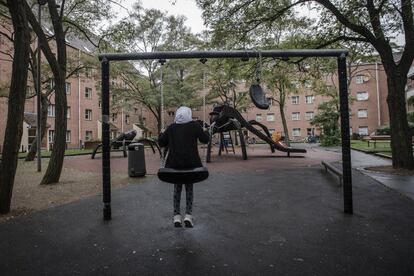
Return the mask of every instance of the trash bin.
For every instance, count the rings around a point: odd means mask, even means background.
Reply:
[[[130,177],[134,177],[145,176],[146,172],[145,156],[144,145],[140,143],[133,143],[128,146],[128,173]]]

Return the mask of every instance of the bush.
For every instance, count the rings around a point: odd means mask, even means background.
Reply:
[[[360,134],[356,133],[352,133],[351,139],[354,140],[360,140],[362,138]]]
[[[376,135],[391,135],[390,127],[387,125],[381,127],[376,130]],[[411,131],[411,135],[414,136],[414,122],[408,122],[409,126],[409,128]]]
[[[320,139],[321,146],[326,146],[324,147],[331,146],[335,146],[340,145],[341,141],[340,132],[336,132],[332,135],[322,135]]]
[[[391,135],[390,127],[387,125],[383,126],[382,126],[376,130],[376,135]]]
[[[414,123],[414,112],[412,112],[408,113],[408,114],[407,118],[408,116],[408,121],[412,123]]]

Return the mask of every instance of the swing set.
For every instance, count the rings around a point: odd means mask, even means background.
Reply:
[[[110,78],[109,67],[111,61],[148,60],[158,60],[162,65],[169,59],[199,59],[204,65],[208,58],[239,58],[246,61],[250,58],[257,58],[260,62],[262,58],[316,57],[337,57],[338,69],[341,122],[342,154],[342,174],[344,209],[344,213],[353,214],[352,187],[352,174],[350,144],[349,121],[349,116],[346,57],[349,51],[342,49],[327,49],[317,50],[311,49],[301,50],[297,50],[267,50],[261,51],[249,50],[219,51],[196,51],[133,53],[107,53],[98,55],[101,63],[102,85],[101,95],[102,101],[102,169],[103,191],[103,216],[104,220],[111,220],[112,215],[111,208],[111,187],[110,154],[111,143],[110,139],[109,94],[109,83]],[[208,177],[208,170],[204,167],[188,170],[176,170],[169,168],[161,168],[158,173],[159,178],[164,181],[170,183],[193,183],[201,181]],[[257,84],[252,85],[250,92],[252,99],[257,101],[264,108],[268,107],[258,80]],[[163,114],[164,105],[163,98],[163,82],[161,81],[161,114]],[[205,93],[204,94],[203,104],[204,108],[203,120],[205,123]],[[203,71],[203,87],[205,92],[205,71]],[[164,123],[163,116],[161,116],[161,127],[164,128]],[[161,79],[162,81],[162,69],[161,71]]]

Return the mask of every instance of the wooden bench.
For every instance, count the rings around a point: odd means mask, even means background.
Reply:
[[[343,175],[342,170],[339,169],[335,167],[331,164],[324,161],[323,162],[322,160],[321,165],[324,166],[326,172],[330,171],[338,177],[340,184],[339,183],[340,187],[342,185],[342,181]]]
[[[389,135],[373,135],[371,136],[367,136],[362,139],[362,140],[367,141],[368,145],[369,148],[370,146],[370,142],[373,142],[374,146],[375,149],[376,147],[376,143],[379,142],[379,143],[383,142],[390,143],[391,141],[391,136]],[[412,143],[414,146],[414,135],[412,138]]]

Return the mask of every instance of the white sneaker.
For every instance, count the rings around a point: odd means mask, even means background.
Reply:
[[[184,220],[185,227],[191,228],[195,225],[193,223],[193,219],[192,215],[188,214],[186,214]]]
[[[178,214],[179,215],[174,215],[173,220],[174,226],[177,227],[182,227],[182,216]]]

